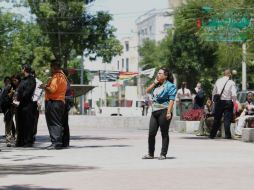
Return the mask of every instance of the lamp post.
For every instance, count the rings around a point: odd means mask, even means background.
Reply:
[[[246,68],[246,57],[247,49],[246,51],[247,47],[246,49],[246,43],[243,43],[242,46],[242,58],[243,56],[242,63],[242,90],[246,90],[247,88],[247,84],[246,80],[247,82],[246,71],[247,73]]]
[[[80,73],[81,71],[80,76],[80,85],[83,85],[83,74],[84,70],[83,59],[83,55],[81,56],[76,57],[80,60]],[[84,113],[84,97],[83,93],[80,97],[80,114],[83,115]]]

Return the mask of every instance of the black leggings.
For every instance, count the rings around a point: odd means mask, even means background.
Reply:
[[[155,139],[159,126],[160,128],[162,138],[162,142],[161,155],[167,156],[166,155],[168,150],[169,140],[169,134],[168,136],[170,121],[171,123],[171,119],[169,120],[166,119],[167,109],[162,109],[164,110],[153,111],[150,119],[149,132],[148,142],[149,146],[149,155],[154,156],[155,146]]]

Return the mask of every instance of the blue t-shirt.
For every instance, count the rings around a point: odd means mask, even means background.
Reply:
[[[165,81],[162,85],[158,86],[152,90],[152,102],[153,100],[152,107],[152,111],[156,111],[158,110],[165,109],[168,107],[170,100],[175,100],[177,89],[176,91],[176,86],[172,83],[168,81]]]

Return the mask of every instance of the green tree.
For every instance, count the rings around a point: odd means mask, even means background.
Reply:
[[[113,56],[121,53],[122,48],[119,42],[114,36],[115,28],[108,23],[113,19],[108,13],[103,12],[99,12],[95,15],[89,14],[86,10],[85,2],[82,0],[71,1],[61,0],[54,1],[48,0],[43,1],[37,0],[27,0],[32,11],[37,17],[37,21],[41,28],[44,34],[48,36],[51,48],[56,58],[62,62],[65,68],[67,67],[67,63],[70,58],[71,51],[75,50],[78,55],[82,55],[85,50],[86,55],[93,55],[94,57],[99,56],[103,58],[104,62],[110,62]]]
[[[189,86],[189,88],[193,89],[197,82],[200,81],[206,85],[207,91],[211,90],[212,85],[208,84],[217,77],[217,70],[215,66],[217,59],[216,51],[217,49],[217,44],[212,42],[206,42],[200,38],[196,24],[197,19],[202,15],[202,9],[204,1],[198,0],[200,1],[190,1],[178,9],[175,14],[175,26],[174,30],[170,30],[165,38],[161,42],[157,43],[149,41],[144,42],[144,45],[140,48],[140,53],[142,57],[141,65],[148,65],[148,67],[157,67],[165,66],[171,69],[173,73],[177,74],[178,82],[187,81]]]
[[[32,23],[24,22],[20,16],[19,18],[16,14],[6,13],[0,13],[0,37],[1,49],[0,56],[1,60],[0,71],[0,77],[2,78],[5,76],[10,76],[17,73],[20,73],[21,65],[24,64],[31,64],[36,71],[38,76],[42,79],[46,79],[45,70],[52,54],[50,49],[48,46],[48,39],[42,35],[41,31],[39,27],[36,23]]]

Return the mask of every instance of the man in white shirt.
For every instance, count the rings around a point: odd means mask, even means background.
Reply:
[[[231,76],[231,71],[228,69],[224,71],[224,76],[216,81],[212,94],[213,96],[216,94],[221,94],[220,99],[219,101],[215,103],[215,107],[214,122],[209,138],[213,139],[216,135],[218,130],[220,127],[220,122],[223,115],[224,113],[224,120],[225,138],[227,139],[231,139],[231,136],[230,127],[233,116],[233,111],[234,103],[236,100],[236,95],[237,97],[236,90],[236,86],[234,81],[230,80]]]

